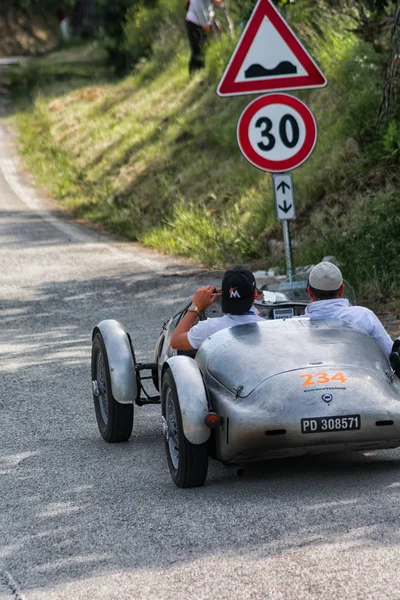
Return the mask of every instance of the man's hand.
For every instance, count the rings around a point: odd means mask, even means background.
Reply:
[[[190,0],[187,0],[185,5],[185,9],[187,13],[188,12],[190,5]]]
[[[171,338],[171,347],[180,350],[194,350],[190,344],[188,338],[188,332],[193,326],[198,316],[197,311],[187,311],[187,312],[176,328]],[[221,294],[221,292],[216,290],[214,286],[209,285],[198,289],[194,295],[192,304],[196,306],[199,311],[203,310],[212,304]]]
[[[192,303],[201,311],[211,305],[221,294],[220,292],[216,291],[215,286],[209,285],[198,289],[194,295]]]

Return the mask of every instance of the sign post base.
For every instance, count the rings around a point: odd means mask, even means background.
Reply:
[[[289,222],[288,220],[283,220],[283,233],[284,237],[285,251],[287,270],[287,274],[290,282],[292,280],[294,273],[293,266],[292,253],[290,233]]]

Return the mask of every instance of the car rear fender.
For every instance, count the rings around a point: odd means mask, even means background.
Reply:
[[[114,399],[121,404],[133,404],[137,398],[138,390],[134,354],[129,337],[127,333],[119,322],[115,320],[104,320],[93,329],[92,340],[99,331],[102,336],[105,345],[110,371],[111,386]]]
[[[186,356],[178,355],[168,359],[165,368],[170,369],[174,378],[179,400],[184,434],[188,441],[194,444],[199,445],[205,443],[210,437],[210,430],[205,423],[205,417],[209,411],[206,392],[202,376],[196,362],[193,358]]]

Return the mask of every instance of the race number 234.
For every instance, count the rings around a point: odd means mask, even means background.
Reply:
[[[332,381],[336,382],[346,383],[347,379],[342,372],[338,372],[332,375],[324,372],[312,374],[306,374],[300,375],[300,378],[304,379],[302,386],[303,387],[314,385],[328,384]]]

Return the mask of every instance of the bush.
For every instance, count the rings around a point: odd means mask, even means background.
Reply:
[[[396,191],[387,194],[369,195],[352,199],[353,203],[348,208],[348,212],[340,216],[340,211],[334,206],[327,214],[315,218],[314,224],[313,243],[305,243],[299,257],[303,264],[317,262],[325,255],[335,255],[341,263],[346,278],[362,293],[366,291],[365,284],[368,284],[368,295],[378,297],[398,293],[399,254],[398,243],[400,236],[400,216]]]
[[[161,11],[158,6],[153,8],[140,4],[138,7],[134,6],[128,9],[126,16],[125,23],[123,27],[124,39],[123,48],[128,56],[130,64],[134,64],[142,57],[150,53],[154,36],[160,24]]]
[[[198,206],[192,204],[186,205],[182,201],[174,206],[173,215],[167,222],[166,226],[146,233],[143,238],[144,243],[172,254],[179,254],[200,260],[209,267],[213,267],[231,262],[238,262],[260,255],[260,242],[250,235],[242,225],[239,207],[235,205],[231,211],[220,215],[202,205]],[[173,229],[173,236],[170,235]]]
[[[156,3],[141,2],[129,8],[126,14],[123,30],[124,41],[122,46],[128,60],[130,66],[134,65],[141,58],[149,55],[153,50],[154,43],[158,40],[160,30],[167,30],[171,40],[174,36],[174,29],[183,23],[184,15],[184,8],[182,0],[160,0]],[[168,47],[174,47],[169,44]]]
[[[398,121],[390,121],[387,127],[386,133],[382,137],[384,153],[388,159],[393,160],[398,160],[400,157],[400,125]]]

